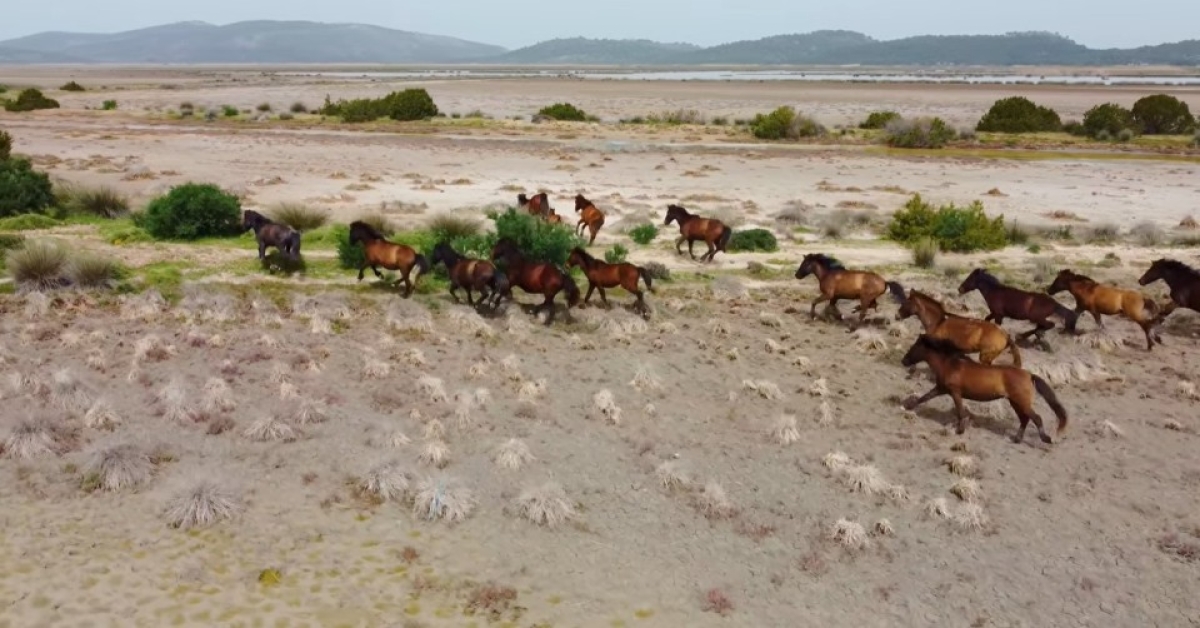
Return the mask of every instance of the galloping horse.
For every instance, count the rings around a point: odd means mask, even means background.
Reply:
[[[965,354],[979,352],[981,364],[990,365],[1007,348],[1011,353],[1014,366],[1021,367],[1021,357],[1016,344],[1006,331],[994,323],[949,313],[936,299],[913,288],[902,301],[900,309],[896,316],[896,320],[903,320],[915,315],[931,338],[948,341]]]
[[[472,298],[472,290],[480,292],[479,305],[486,303],[489,298],[493,299],[492,305],[493,309],[499,306],[500,300],[506,295],[512,298],[505,274],[497,269],[491,261],[467,258],[456,251],[448,244],[443,242],[436,245],[431,256],[431,265],[444,264],[447,269],[450,281],[449,292],[456,302],[460,302],[456,292],[460,288],[465,288],[468,305],[476,305]]]
[[[576,232],[581,236],[584,229],[588,229],[590,233],[589,246],[594,243],[595,238],[605,221],[605,216],[591,201],[587,199],[581,194],[577,194],[575,198],[575,211],[581,214],[578,222],[576,226]]]
[[[1047,293],[1053,295],[1065,290],[1070,292],[1076,301],[1075,313],[1090,312],[1100,328],[1104,328],[1101,315],[1122,315],[1140,326],[1145,334],[1148,352],[1153,349],[1155,341],[1162,345],[1161,339],[1154,330],[1154,326],[1159,322],[1159,305],[1135,290],[1126,290],[1101,284],[1085,276],[1064,268],[1047,289]]]
[[[812,304],[810,311],[811,318],[816,319],[816,306],[828,300],[827,309],[835,314],[840,321],[843,317],[837,307],[837,301],[844,299],[858,299],[860,303],[853,311],[859,313],[859,324],[863,324],[868,309],[878,308],[877,298],[889,290],[895,299],[902,302],[904,298],[904,289],[899,283],[886,281],[882,276],[870,271],[848,270],[837,260],[822,253],[806,254],[795,274],[795,278],[802,280],[811,274],[816,276],[821,294]]]
[[[635,306],[645,314],[648,308],[644,300],[643,291],[638,288],[639,279],[644,281],[648,290],[654,291],[651,278],[645,269],[628,262],[613,264],[594,258],[579,246],[572,250],[567,261],[567,268],[581,267],[590,285],[583,301],[586,306],[593,292],[598,289],[603,303],[608,306],[605,289],[619,286],[636,296]]]
[[[242,231],[253,229],[258,244],[259,260],[265,259],[265,252],[268,247],[274,247],[282,254],[297,262],[300,256],[301,238],[301,233],[287,225],[275,222],[263,215],[253,210],[245,210],[243,214]]]
[[[417,278],[429,271],[428,260],[410,246],[387,241],[384,236],[371,226],[363,221],[355,221],[350,224],[349,241],[351,245],[362,244],[364,252],[364,258],[358,273],[358,281],[364,278],[364,270],[369,266],[379,279],[383,277],[378,267],[390,270],[398,270],[401,274],[401,279],[407,287],[405,297],[410,296],[414,288],[414,281],[410,279],[410,273],[415,268],[419,269]]]
[[[696,259],[693,250],[693,243],[698,240],[704,241],[708,247],[708,252],[701,256],[700,261],[712,261],[717,252],[724,251],[732,235],[732,229],[717,219],[705,218],[689,213],[684,207],[672,204],[667,209],[664,225],[670,225],[672,221],[676,221],[679,226],[681,235],[675,243],[678,254],[682,255],[681,244],[686,240],[688,244],[688,251],[692,259]]]
[[[527,293],[544,295],[545,301],[534,308],[534,314],[544,308],[548,308],[549,312],[545,325],[549,326],[555,317],[554,298],[561,291],[565,289],[567,293],[567,302],[566,317],[570,320],[570,307],[578,304],[580,295],[578,287],[570,275],[553,264],[530,261],[522,254],[514,241],[508,238],[502,238],[493,246],[492,259],[496,261],[503,260],[510,285],[519,287]]]
[[[1018,336],[1020,338],[1027,338],[1032,335],[1036,335],[1039,341],[1045,342],[1043,334],[1056,326],[1048,319],[1054,315],[1063,319],[1066,331],[1075,333],[1078,314],[1065,307],[1053,298],[1043,293],[1032,292],[1004,285],[995,277],[982,268],[975,268],[957,289],[960,295],[979,289],[991,313],[984,320],[992,321],[999,325],[1003,323],[1004,317],[1029,321],[1035,323],[1035,328]]]
[[[1178,307],[1183,307],[1200,313],[1200,272],[1184,263],[1175,260],[1162,258],[1153,262],[1149,268],[1139,280],[1139,284],[1145,286],[1162,279],[1169,288],[1171,301],[1158,316],[1160,320],[1164,319]]]
[[[526,209],[530,214],[545,218],[553,213],[550,204],[547,193],[543,192],[529,198],[523,193],[517,194],[518,206]]]
[[[949,394],[953,399],[957,416],[956,434],[962,435],[966,430],[968,415],[963,404],[964,399],[983,402],[1007,399],[1019,418],[1020,426],[1012,442],[1022,443],[1028,423],[1032,420],[1043,442],[1049,444],[1054,441],[1045,431],[1041,417],[1033,410],[1035,392],[1046,400],[1058,419],[1056,434],[1061,435],[1069,424],[1067,412],[1045,380],[1018,367],[980,364],[963,355],[950,341],[935,339],[922,333],[902,359],[902,364],[908,368],[925,361],[929,366],[935,378],[935,387],[918,399],[906,401],[902,406],[908,411],[938,396]]]

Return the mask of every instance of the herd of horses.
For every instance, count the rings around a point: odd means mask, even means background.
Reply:
[[[951,313],[933,296],[888,280],[873,271],[848,269],[839,260],[821,253],[806,254],[794,275],[798,281],[814,275],[820,293],[810,306],[810,318],[817,318],[817,306],[826,302],[826,312],[842,318],[837,306],[840,300],[857,300],[858,321],[850,330],[864,323],[868,310],[878,309],[878,299],[887,292],[899,305],[896,320],[916,317],[924,330],[901,359],[902,366],[929,365],[935,385],[927,394],[903,403],[908,411],[938,396],[951,395],[957,416],[956,434],[964,433],[969,419],[962,402],[1007,400],[1021,422],[1013,442],[1022,442],[1028,423],[1033,422],[1043,443],[1053,443],[1033,405],[1035,395],[1045,399],[1058,419],[1057,433],[1061,435],[1068,423],[1067,412],[1045,380],[1023,369],[1017,341],[1034,337],[1045,346],[1044,334],[1061,321],[1064,333],[1077,333],[1078,318],[1088,312],[1102,329],[1104,316],[1122,316],[1142,328],[1149,351],[1163,342],[1156,329],[1179,307],[1200,312],[1200,272],[1181,262],[1167,258],[1155,260],[1137,282],[1143,286],[1162,280],[1170,289],[1170,300],[1162,306],[1135,290],[1106,285],[1066,268],[1042,292],[1006,285],[984,268],[975,268],[957,288],[961,296],[978,290],[989,311],[983,320]],[[546,326],[554,322],[556,295],[566,292],[566,317],[580,302],[580,290],[569,271],[579,267],[589,283],[584,305],[596,290],[607,306],[606,289],[621,287],[636,297],[634,307],[648,316],[642,283],[653,292],[651,274],[630,262],[610,263],[595,258],[582,247],[573,248],[564,266],[531,259],[510,237],[497,240],[487,260],[464,256],[442,241],[434,247],[430,261],[410,246],[391,242],[363,220],[349,225],[350,244],[362,244],[364,255],[357,277],[361,281],[368,266],[381,279],[380,268],[396,271],[408,297],[414,289],[416,279],[438,263],[446,266],[452,298],[459,303],[458,290],[466,291],[468,305],[498,308],[504,298],[513,301],[512,287],[544,297],[532,313],[547,310]],[[667,207],[664,226],[675,222],[681,231],[674,248],[682,256],[682,243],[687,240],[691,259],[697,259],[691,247],[700,240],[709,248],[698,260],[707,263],[728,246],[733,231],[717,219],[700,217],[673,203]],[[255,230],[261,260],[267,247],[276,247],[283,255],[299,258],[300,233],[251,210],[244,213],[243,228]],[[604,222],[604,214],[580,194],[574,199],[580,218],[575,233],[589,229],[592,243]],[[530,198],[519,194],[519,207],[550,222],[561,222],[544,192]],[[1013,338],[1001,325],[1007,319],[1032,323],[1032,328]],[[1075,299],[1074,310],[1062,305],[1053,295],[1068,291]],[[1007,350],[1013,357],[1010,365],[998,365],[993,362]]]

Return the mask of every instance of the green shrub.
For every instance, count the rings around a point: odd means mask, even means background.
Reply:
[[[1022,245],[1028,243],[1031,238],[1029,231],[1020,225],[1017,221],[1013,221],[1008,225],[1007,232],[1007,239],[1010,244]]]
[[[544,107],[538,111],[538,115],[553,119],[559,121],[574,121],[583,122],[589,119],[586,113],[582,110],[569,103],[558,103]]]
[[[647,245],[655,239],[659,232],[658,226],[652,223],[647,223],[633,228],[629,232],[631,239],[636,243],[640,245]]]
[[[52,228],[61,226],[62,222],[53,218],[42,214],[21,214],[0,219],[0,231],[18,231],[39,230]]]
[[[994,250],[1002,248],[1008,243],[1008,232],[1002,215],[992,219],[985,214],[982,204],[978,200],[966,207],[957,207],[952,204],[935,209],[921,199],[920,195],[914,195],[903,208],[895,213],[887,228],[887,237],[900,243],[912,245],[926,238],[932,238],[942,251],[965,253],[982,250]]]
[[[10,158],[0,161],[0,217],[29,213],[41,212],[52,205],[54,201],[53,188],[48,176],[33,169],[29,161],[25,159]]]
[[[1128,129],[1123,129],[1117,134],[1116,139],[1119,142],[1125,143],[1129,142],[1133,140],[1135,136],[1134,130],[1126,128]]]
[[[332,230],[336,239],[337,245],[337,254],[340,267],[346,269],[352,269],[356,270],[362,267],[365,259],[365,253],[362,246],[358,244],[351,245],[349,238],[349,225],[338,224],[333,226]]]
[[[479,220],[472,217],[447,214],[441,214],[431,219],[427,224],[427,228],[437,242],[451,242],[463,238],[467,238],[478,235],[482,230],[482,225]]]
[[[166,195],[154,199],[140,218],[142,227],[155,239],[170,239],[191,240],[207,237],[217,237],[235,235],[240,232],[241,204],[237,197],[224,191],[214,184],[187,183],[171,189]]]
[[[427,119],[438,115],[438,109],[426,90],[419,87],[391,93],[379,99],[358,99],[331,103],[327,97],[326,102],[320,111],[322,115],[340,116],[344,122],[354,123],[369,122],[382,118],[387,118],[397,121],[411,121]]]
[[[74,256],[67,265],[66,276],[72,286],[89,289],[104,288],[113,288],[123,273],[120,265],[114,260],[89,253],[82,253]]]
[[[885,141],[889,146],[897,148],[918,148],[929,149],[942,147],[955,137],[955,131],[949,127],[940,117],[910,119],[902,118],[894,120],[887,124],[885,131]]]
[[[181,103],[179,108],[179,112],[182,117],[190,117],[194,114],[195,108],[193,103],[186,101]]]
[[[289,226],[299,231],[304,232],[320,228],[325,225],[329,217],[327,213],[321,210],[297,203],[281,203],[268,212],[272,220]]]
[[[1017,96],[997,100],[976,126],[976,130],[981,132],[1016,133],[1056,132],[1060,130],[1062,125],[1059,115],[1052,109],[1037,105],[1025,97]]]
[[[1173,96],[1165,94],[1145,96],[1136,102],[1131,111],[1132,119],[1138,131],[1148,135],[1181,135],[1190,133],[1196,128],[1196,121],[1186,103]]]
[[[51,289],[63,286],[66,282],[65,272],[67,268],[68,258],[68,250],[53,242],[44,240],[33,240],[25,243],[21,248],[10,250],[6,256],[6,269],[16,285],[21,289],[42,290]]]
[[[1133,128],[1135,123],[1131,111],[1115,103],[1106,103],[1092,107],[1086,112],[1082,122],[1087,135],[1095,139],[1107,140],[1119,134],[1121,130]]]
[[[32,87],[21,92],[16,99],[5,102],[5,110],[11,112],[23,112],[47,109],[57,109],[61,105],[55,100],[47,97],[39,90]]]
[[[290,108],[290,112],[294,114],[303,114],[308,113],[308,108],[304,103],[300,102],[294,102]]]
[[[0,161],[8,160],[11,156],[12,144],[12,136],[8,133],[0,129]]]
[[[813,119],[788,106],[782,106],[767,114],[757,114],[750,124],[751,133],[757,138],[773,140],[784,139],[790,139],[795,140],[803,138],[820,137],[827,133],[826,128]]]
[[[122,215],[128,212],[128,200],[119,192],[111,187],[103,186],[93,188],[69,183],[60,183],[54,190],[55,202],[59,208],[68,214],[97,216],[111,219]]]
[[[1087,130],[1079,120],[1069,120],[1063,124],[1062,129],[1065,132],[1073,136],[1087,136]]]
[[[911,251],[914,265],[923,268],[930,268],[934,266],[940,247],[937,240],[931,237],[923,237],[914,242],[911,246]]]
[[[567,225],[551,223],[524,212],[518,212],[515,207],[495,216],[495,238],[511,238],[526,257],[534,261],[555,263],[561,265],[565,263],[572,249],[578,246],[583,246],[585,241],[576,236],[574,230]]]
[[[860,129],[882,129],[886,128],[887,124],[893,121],[902,118],[900,114],[894,111],[877,111],[869,114],[865,121],[858,125]]]
[[[272,105],[267,102],[263,102],[256,106],[257,111],[265,113],[272,111]]]
[[[222,105],[222,112],[224,117],[237,117],[239,114],[239,110],[235,107],[228,105]]]
[[[107,111],[112,111],[118,109],[118,101],[112,99],[108,99],[103,101],[102,106],[102,110]]]
[[[605,251],[604,256],[605,261],[610,264],[617,264],[626,262],[629,251],[626,247],[618,243],[609,249]]]
[[[768,252],[778,251],[778,243],[776,237],[771,231],[764,229],[750,229],[742,231],[734,231],[727,246],[728,252],[751,252],[755,251]]]
[[[120,246],[133,243],[146,242],[154,240],[145,230],[140,227],[131,225],[126,226],[120,226],[110,229],[102,229],[101,234],[105,241],[113,245]]]
[[[63,85],[60,89],[63,91],[74,92],[83,92],[87,90],[75,81],[73,80]]]

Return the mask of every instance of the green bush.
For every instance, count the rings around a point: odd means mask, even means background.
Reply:
[[[10,112],[24,112],[36,110],[51,109],[57,109],[61,105],[55,100],[47,97],[39,90],[32,87],[21,92],[15,100],[5,102],[5,109]]]
[[[538,217],[510,208],[508,210],[495,216],[495,238],[509,238],[513,240],[525,256],[533,261],[548,262],[561,265],[565,263],[572,249],[584,245],[585,241],[576,236],[574,231],[571,227],[561,224],[550,223]]]
[[[940,247],[937,240],[931,237],[923,237],[914,242],[911,246],[911,251],[914,265],[923,268],[930,268],[934,266]]]
[[[297,203],[281,203],[273,208],[269,213],[271,219],[275,221],[289,226],[301,232],[305,232],[320,228],[327,223],[329,217],[327,213],[321,210]]]
[[[112,219],[122,215],[128,212],[128,200],[119,192],[111,187],[103,186],[93,188],[67,183],[60,183],[54,190],[56,205],[67,214],[84,215],[89,215]]]
[[[239,114],[239,110],[235,107],[228,105],[222,105],[222,113],[224,117],[237,117]]]
[[[1062,125],[1059,115],[1052,109],[1037,105],[1025,97],[1018,96],[998,100],[980,120],[975,129],[980,132],[1016,133],[1056,132],[1060,130]]]
[[[29,213],[42,212],[54,203],[53,187],[48,176],[33,169],[28,159],[10,158],[0,161],[0,217]]]
[[[107,100],[104,100],[102,104],[102,110],[107,111],[112,111],[118,109],[118,101],[111,99]]]
[[[411,121],[427,119],[438,115],[438,109],[427,91],[421,88],[413,88],[397,92],[393,92],[381,98],[375,99],[358,99],[331,103],[327,97],[326,102],[320,111],[322,115],[340,116],[344,122],[352,123],[369,122],[382,118],[387,118],[397,121]]]
[[[263,102],[256,107],[257,111],[265,113],[272,111],[272,105],[268,102]]]
[[[618,243],[609,249],[605,251],[604,256],[606,262],[610,264],[617,264],[626,262],[629,251],[626,247]]]
[[[1093,107],[1086,112],[1082,122],[1087,135],[1095,139],[1106,140],[1118,135],[1122,130],[1133,128],[1135,124],[1131,111],[1115,103],[1106,103]]]
[[[869,114],[865,121],[858,125],[860,129],[884,129],[890,122],[901,118],[900,114],[894,111],[877,111]]]
[[[17,286],[22,289],[43,290],[64,286],[67,280],[65,274],[69,257],[67,249],[62,247],[51,241],[35,240],[28,241],[20,248],[9,250],[5,259],[7,271]]]
[[[559,121],[576,121],[581,122],[590,120],[587,114],[582,110],[569,103],[558,103],[544,107],[538,111],[538,115],[553,119]]]
[[[63,91],[74,92],[83,92],[87,90],[75,81],[73,80],[63,85],[60,89]]]
[[[1063,124],[1062,131],[1074,136],[1087,136],[1087,130],[1079,120],[1069,120]]]
[[[727,247],[728,252],[751,252],[755,251],[768,252],[778,251],[778,243],[776,237],[771,231],[759,228],[733,232]]]
[[[757,114],[750,124],[751,133],[757,138],[773,140],[784,139],[790,139],[795,140],[803,138],[818,137],[825,135],[828,130],[812,118],[805,115],[788,106],[782,106],[767,114]]]
[[[137,226],[130,225],[128,226],[120,226],[110,229],[102,229],[102,237],[110,244],[118,246],[134,243],[152,241],[153,239],[145,230]]]
[[[926,149],[941,148],[955,137],[955,131],[951,128],[939,117],[910,119],[902,118],[894,120],[887,124],[885,132],[885,141],[889,146],[897,148],[922,148]]]
[[[0,219],[0,231],[22,231],[48,229],[62,225],[61,221],[42,214],[21,214]]]
[[[237,197],[224,191],[214,184],[187,183],[173,188],[165,195],[152,200],[140,220],[144,229],[156,239],[169,239],[192,240],[207,237],[217,237],[235,235],[240,232],[241,216],[241,204]]]
[[[652,223],[647,223],[633,228],[629,232],[631,239],[636,243],[643,246],[648,244],[656,238],[659,232],[658,226]]]
[[[12,144],[12,136],[8,133],[0,129],[0,161],[8,160],[11,156]]]
[[[952,204],[935,209],[921,199],[920,195],[914,195],[903,208],[895,213],[887,228],[887,237],[900,243],[912,245],[926,238],[932,238],[942,251],[965,253],[982,250],[997,250],[1008,244],[1008,232],[1002,215],[991,219],[985,213],[982,205],[978,200],[966,207],[957,207]]]
[[[351,245],[349,238],[349,225],[338,224],[333,226],[332,230],[336,239],[337,245],[337,254],[340,267],[346,269],[352,269],[356,270],[362,267],[365,259],[365,253],[362,246],[358,244]]]
[[[300,102],[294,102],[290,108],[290,112],[294,114],[303,114],[308,113],[308,108],[304,103]]]
[[[1165,94],[1145,96],[1135,103],[1131,111],[1132,119],[1138,131],[1147,135],[1184,135],[1192,132],[1196,126],[1196,121],[1186,103],[1173,96]]]

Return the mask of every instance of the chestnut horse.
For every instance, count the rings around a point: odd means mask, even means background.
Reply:
[[[886,281],[882,276],[870,271],[848,270],[837,260],[822,253],[806,254],[795,274],[795,278],[801,280],[810,275],[816,275],[821,295],[811,304],[810,317],[816,319],[816,306],[828,300],[827,310],[832,312],[841,320],[842,316],[837,307],[837,301],[844,299],[858,299],[860,303],[853,311],[859,313],[859,324],[863,324],[868,309],[878,308],[877,298],[888,290],[898,302],[904,302],[904,289],[899,283]]]
[[[527,293],[544,295],[545,301],[534,308],[534,314],[544,308],[548,308],[549,312],[545,325],[549,326],[555,317],[554,298],[561,291],[565,289],[567,293],[566,317],[570,320],[570,307],[577,305],[580,298],[579,289],[570,274],[550,263],[529,261],[520,251],[515,242],[509,238],[501,238],[493,247],[492,258],[495,262],[503,260],[510,285],[519,287]]]
[[[1018,338],[1027,338],[1032,335],[1036,335],[1039,341],[1045,342],[1044,333],[1056,326],[1049,318],[1057,316],[1063,320],[1066,331],[1075,333],[1078,314],[1062,305],[1047,294],[1028,291],[1004,285],[995,277],[982,268],[975,268],[958,288],[959,294],[965,294],[978,289],[987,304],[990,314],[984,319],[999,324],[1003,323],[1004,318],[1029,321],[1035,324],[1034,329],[1019,335]]]
[[[645,314],[648,308],[644,300],[643,291],[638,288],[639,279],[644,281],[648,290],[653,292],[652,279],[645,269],[628,262],[613,264],[594,258],[581,247],[575,247],[567,259],[567,268],[581,267],[590,285],[582,303],[587,304],[593,292],[598,289],[603,303],[608,306],[605,289],[619,286],[636,296],[635,307]]]
[[[1183,307],[1200,313],[1200,272],[1184,263],[1175,260],[1162,258],[1154,261],[1148,269],[1139,280],[1139,284],[1145,286],[1160,280],[1164,281],[1169,288],[1171,301],[1162,311],[1159,315],[1160,320],[1164,319],[1178,307]]]
[[[518,206],[526,209],[528,213],[545,218],[553,213],[550,204],[547,193],[543,192],[529,198],[523,193],[517,194]]]
[[[358,281],[363,280],[365,268],[370,267],[378,278],[383,278],[380,268],[399,271],[406,288],[405,297],[410,296],[415,286],[410,274],[415,267],[418,271],[417,279],[429,270],[428,261],[412,247],[387,241],[384,236],[371,226],[363,221],[355,221],[350,224],[349,242],[351,246],[362,244],[364,252],[364,258],[358,273]]]
[[[1140,326],[1145,334],[1148,351],[1152,351],[1155,341],[1162,345],[1162,341],[1153,328],[1159,321],[1159,305],[1135,290],[1127,290],[1101,284],[1086,276],[1075,273],[1068,268],[1060,271],[1046,291],[1053,296],[1065,290],[1070,292],[1076,301],[1075,313],[1090,312],[1100,329],[1104,327],[1101,315],[1122,315]]]
[[[949,394],[953,399],[957,416],[956,433],[960,435],[965,432],[969,418],[963,404],[964,399],[983,402],[1007,399],[1019,418],[1020,426],[1012,442],[1022,443],[1028,423],[1032,420],[1043,442],[1049,444],[1054,441],[1045,431],[1042,419],[1033,408],[1035,392],[1046,401],[1058,419],[1056,434],[1061,436],[1068,424],[1067,412],[1045,380],[1018,367],[980,364],[963,355],[951,341],[935,339],[923,333],[902,358],[902,364],[908,368],[922,362],[927,363],[934,375],[935,387],[920,398],[905,400],[903,407],[908,411],[936,397]]]
[[[585,227],[590,233],[589,246],[593,244],[599,231],[602,227],[605,221],[605,215],[591,201],[587,199],[581,194],[577,194],[575,198],[575,211],[580,214],[580,218],[576,226],[576,232],[582,237]]]
[[[505,274],[497,269],[491,261],[467,258],[456,251],[447,243],[443,242],[436,245],[433,249],[431,263],[435,266],[440,263],[447,268],[450,284],[449,292],[456,302],[460,302],[456,291],[460,288],[465,289],[468,305],[482,305],[492,299],[492,309],[498,307],[502,298],[511,295]],[[481,294],[478,303],[473,302],[472,295],[473,289]]]
[[[301,238],[301,233],[287,225],[275,222],[263,215],[253,210],[245,210],[243,214],[242,231],[253,229],[258,246],[260,260],[265,259],[265,252],[268,247],[274,247],[282,254],[297,262],[300,256]]]
[[[682,255],[681,244],[686,240],[688,244],[688,251],[692,259],[696,259],[693,250],[693,243],[698,240],[704,241],[708,247],[708,252],[700,256],[700,261],[712,261],[716,253],[725,251],[732,234],[732,229],[717,219],[705,218],[689,213],[684,207],[672,204],[667,209],[664,225],[670,225],[672,221],[676,221],[680,229],[681,236],[677,239],[675,244],[678,254]]]
[[[989,366],[1006,348],[1012,353],[1012,365],[1020,367],[1022,363],[1017,345],[1004,329],[993,323],[946,312],[944,306],[931,296],[914,289],[902,301],[896,319],[900,321],[916,315],[929,337],[948,341],[964,353],[980,353],[979,362]]]

